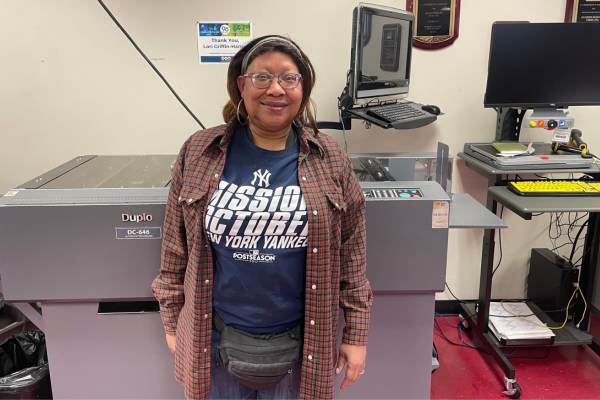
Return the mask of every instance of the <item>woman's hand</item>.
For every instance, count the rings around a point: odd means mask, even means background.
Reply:
[[[345,377],[341,385],[341,389],[344,389],[348,387],[361,377],[365,370],[366,346],[352,345],[343,343],[340,347],[338,359],[335,374],[339,375],[343,369],[344,365],[348,364],[346,371]]]
[[[176,335],[174,335],[166,334],[166,340],[169,348],[172,353],[175,354],[176,346]]]

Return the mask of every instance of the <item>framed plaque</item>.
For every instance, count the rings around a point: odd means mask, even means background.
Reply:
[[[407,0],[406,5],[406,9],[415,15],[415,19],[413,37],[413,46],[418,48],[427,49],[439,49],[450,45],[458,38],[459,28],[460,0]]]
[[[600,0],[567,0],[567,3],[565,17],[565,22],[600,22]]]

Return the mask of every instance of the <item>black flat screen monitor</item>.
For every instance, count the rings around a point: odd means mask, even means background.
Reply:
[[[486,92],[484,100],[485,107],[543,108],[564,108],[569,106],[600,105],[600,24],[596,23],[494,23],[492,32]]]
[[[364,3],[360,3],[354,10],[352,39],[350,89],[350,93],[353,99],[359,99],[408,93],[414,17],[412,13],[392,8]]]

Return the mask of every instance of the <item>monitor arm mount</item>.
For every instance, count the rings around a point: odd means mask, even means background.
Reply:
[[[428,116],[417,119],[402,121],[398,121],[391,123],[367,114],[364,107],[354,108],[353,112],[347,112],[353,109],[354,101],[350,93],[348,82],[338,100],[338,112],[340,116],[340,122],[320,121],[317,122],[318,129],[351,130],[351,123],[352,119],[356,119],[361,120],[366,123],[367,130],[373,124],[381,127],[385,129],[415,129],[429,124],[433,122],[437,119],[437,115],[429,114]]]
[[[345,87],[342,93],[338,98],[338,111],[342,119],[338,122],[324,121],[317,122],[317,127],[320,129],[351,130],[351,126],[352,116],[346,111],[353,107],[353,100],[349,93],[349,83],[347,82]]]
[[[367,128],[374,124],[385,129],[412,129],[427,125],[433,122],[437,119],[437,115],[430,115],[426,118],[421,118],[416,120],[402,121],[398,121],[394,123],[389,123],[374,117],[363,112],[355,111],[351,113],[348,111],[353,109],[354,105],[354,100],[350,93],[350,81],[353,71],[349,70],[347,74],[347,79],[346,84],[341,94],[338,98],[338,113],[340,118],[338,122],[326,121],[317,121],[317,129],[350,130],[352,125],[352,119],[359,119],[366,123]]]
[[[509,107],[500,107],[495,109],[497,113],[496,132],[495,141],[499,142],[508,141],[518,142],[520,134],[523,118],[526,110],[521,110]]]

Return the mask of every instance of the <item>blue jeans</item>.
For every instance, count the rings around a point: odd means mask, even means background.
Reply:
[[[260,399],[264,400],[279,399],[299,399],[300,390],[301,368],[302,364],[300,360],[293,369],[292,367],[292,373],[287,376],[273,388],[268,390],[253,390],[240,383],[232,376],[229,373],[222,364],[217,365],[216,349],[220,341],[220,334],[213,329],[211,340],[211,369],[210,375],[211,385],[210,392],[207,398],[211,400],[218,399]]]

